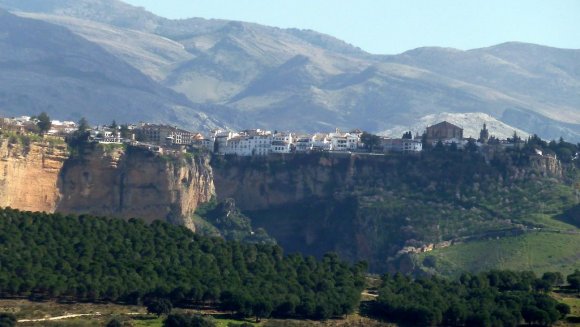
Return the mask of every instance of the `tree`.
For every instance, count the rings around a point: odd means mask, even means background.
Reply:
[[[564,303],[559,303],[556,305],[556,309],[560,314],[560,316],[562,319],[566,317],[566,315],[570,314],[571,310],[570,306]]]
[[[574,289],[580,292],[580,270],[575,270],[575,272],[567,276],[567,281],[572,289]]]
[[[534,306],[527,306],[522,309],[522,316],[529,324],[536,323],[544,325],[549,321],[549,318],[548,313]]]
[[[0,313],[0,327],[10,327],[15,326],[17,321],[15,316],[11,314],[7,313]]]
[[[163,327],[186,327],[191,326],[191,317],[187,315],[181,314],[170,314],[164,321]]]
[[[373,152],[374,148],[378,147],[380,145],[381,139],[378,135],[371,134],[366,132],[363,132],[361,136],[361,142],[363,143],[365,148],[371,152]]]
[[[209,317],[205,317],[200,315],[195,315],[191,317],[191,322],[189,326],[194,327],[214,327],[217,325],[216,324],[212,317],[208,316]]]
[[[127,124],[122,124],[120,127],[120,131],[122,139],[123,138],[129,138],[130,136],[130,132],[129,128]]]
[[[166,299],[152,299],[147,306],[147,311],[150,313],[156,314],[158,316],[171,313],[172,309],[172,305],[170,301]]]
[[[440,139],[436,144],[434,148],[434,151],[439,152],[443,152],[445,151],[445,147]]]
[[[491,321],[490,316],[488,312],[484,310],[480,310],[482,311],[475,313],[466,318],[465,324],[466,326],[481,327],[491,327]]]
[[[86,118],[82,117],[78,122],[78,124],[77,131],[80,133],[84,133],[88,131],[90,127]]]
[[[457,152],[458,150],[458,146],[456,142],[452,142],[450,146],[450,151],[453,152]]]
[[[114,318],[115,319],[110,320],[107,324],[106,327],[122,327],[122,323],[118,320]]]
[[[89,131],[90,127],[87,120],[83,117],[79,121],[77,125],[77,131],[74,132],[71,139],[69,141],[69,145],[73,147],[81,146],[85,144],[89,139],[90,134]]]
[[[534,289],[539,292],[543,292],[545,293],[550,292],[552,288],[552,284],[548,281],[544,279],[536,279],[534,282]]]
[[[41,112],[36,118],[37,121],[36,124],[39,129],[39,134],[44,134],[49,131],[52,125],[51,119],[50,118],[46,112]]]
[[[256,320],[256,322],[260,322],[261,318],[266,317],[266,318],[270,316],[272,312],[273,307],[271,301],[269,301],[265,299],[258,299],[253,305],[253,310],[252,310],[255,316]]]
[[[423,133],[421,138],[422,146],[423,150],[428,150],[432,148],[433,147],[427,136],[427,133]]]
[[[478,150],[478,148],[475,142],[475,140],[471,139],[469,139],[467,144],[465,148],[467,152],[472,153],[476,153]]]
[[[550,283],[551,287],[556,286],[563,284],[564,280],[562,273],[558,272],[547,272],[543,274],[542,279]]]
[[[412,139],[413,137],[412,132],[410,131],[406,132],[405,132],[402,137],[402,139]]]

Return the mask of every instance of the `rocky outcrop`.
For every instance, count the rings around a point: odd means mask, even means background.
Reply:
[[[541,173],[542,175],[547,176],[558,177],[562,177],[563,173],[562,163],[554,156],[547,155],[541,156],[537,156],[531,156],[530,159],[532,169]]]
[[[36,143],[23,142],[17,139],[10,141],[6,138],[0,137],[0,207],[11,207],[23,210],[53,212],[60,198],[60,193],[57,187],[59,172],[68,156],[66,145],[52,145],[44,142]]]
[[[125,149],[121,147],[92,145],[84,148],[79,154],[69,157],[68,148],[61,140],[60,146],[46,142],[32,142],[26,136],[20,136],[10,140],[0,137],[0,206],[24,210],[112,216],[128,219],[134,217],[141,218],[148,222],[163,220],[195,230],[191,217],[199,204],[210,200],[215,193],[212,170],[209,164],[209,157],[205,155],[180,155],[164,156],[136,148]]]
[[[105,151],[98,146],[84,151],[81,155],[68,160],[63,168],[60,176],[59,187],[62,197],[56,211],[68,213],[87,213],[96,215],[115,216],[125,218],[138,217],[150,222],[157,220],[163,220],[195,230],[191,217],[200,202],[208,202],[215,193],[212,172],[207,156],[161,156],[145,150],[130,148],[126,151],[119,149]]]

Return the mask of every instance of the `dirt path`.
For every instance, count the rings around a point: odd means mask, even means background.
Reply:
[[[17,321],[19,322],[34,322],[49,321],[66,319],[87,316],[99,316],[102,314],[98,312],[95,313],[87,314],[71,314],[60,316],[47,318],[33,319],[23,319]]]
[[[365,291],[363,291],[362,294],[363,296],[367,296],[375,298],[379,297],[378,296],[377,294],[369,293]]]

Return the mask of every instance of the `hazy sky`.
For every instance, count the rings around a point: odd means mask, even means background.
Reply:
[[[423,46],[439,46],[469,49],[488,46],[508,41],[521,41],[558,47],[580,49],[580,0],[160,0],[122,0],[131,4],[143,7],[161,16],[169,18],[183,18],[196,17],[238,20],[280,27],[292,27],[316,30],[339,38],[372,53],[381,54],[393,54]]]

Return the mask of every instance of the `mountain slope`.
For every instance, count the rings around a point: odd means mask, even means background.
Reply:
[[[530,135],[519,129],[510,126],[494,118],[487,114],[479,113],[465,113],[461,114],[447,113],[444,112],[439,114],[433,114],[422,117],[415,124],[408,126],[397,126],[388,130],[384,131],[379,134],[392,137],[401,137],[406,131],[412,131],[414,136],[417,133],[422,134],[427,127],[443,121],[446,121],[461,127],[464,129],[464,137],[471,137],[477,139],[479,138],[480,131],[484,123],[489,131],[491,136],[501,139],[511,138],[515,132],[519,136],[525,139]]]
[[[161,87],[148,77],[98,46],[79,37],[64,28],[40,21],[18,17],[0,10],[0,47],[2,51],[0,55],[0,106],[3,115],[35,114],[43,110],[60,119],[79,120],[82,116],[95,123],[108,122],[113,119],[132,121],[144,120],[188,123],[201,128],[205,123],[214,124],[211,120],[207,120],[204,114],[192,109],[193,105],[184,97],[168,89]]]
[[[241,22],[195,18],[180,20],[169,20],[116,0],[46,0],[41,3],[31,0],[0,0],[0,6],[15,11],[27,12],[26,16],[59,24],[99,45],[163,85],[183,94],[191,101],[204,104],[232,128],[257,127],[309,131],[356,127],[375,132],[414,124],[422,117],[443,112],[460,114],[482,112],[528,133],[537,133],[544,138],[553,139],[563,136],[572,141],[580,141],[580,50],[568,50],[521,43],[508,43],[486,48],[464,51],[442,48],[419,48],[399,55],[383,56],[372,55],[330,36],[307,30],[283,29]]]
[[[22,17],[36,19],[63,26],[86,39],[99,45],[109,52],[157,81],[163,80],[171,69],[171,65],[192,59],[194,55],[185,50],[183,46],[179,43],[157,35],[130,29],[121,28],[110,25],[67,16],[30,13],[17,13]]]

